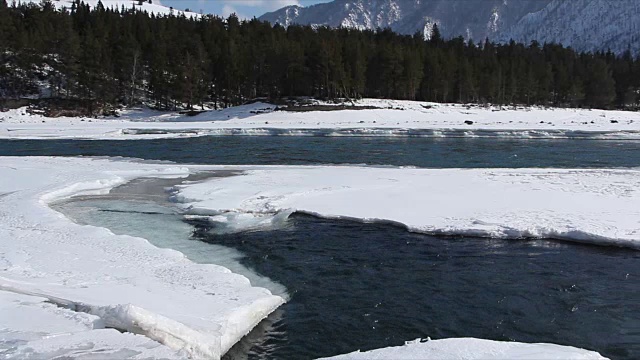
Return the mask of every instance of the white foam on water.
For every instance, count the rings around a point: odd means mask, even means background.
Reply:
[[[326,128],[312,129],[251,128],[197,129],[186,129],[182,130],[160,129],[128,128],[121,131],[122,135],[144,138],[149,136],[162,137],[230,136],[298,136],[321,137],[393,137],[404,138],[408,137],[431,138],[478,138],[519,139],[523,140],[534,139],[569,139],[592,140],[640,140],[640,131],[586,131],[564,130],[512,130],[488,129],[468,130],[451,128],[435,129],[379,128],[324,129]]]
[[[287,218],[291,215],[291,211],[284,210],[273,213],[248,213],[232,211],[221,212],[214,215],[185,215],[185,218],[195,220],[202,219],[206,220],[209,226],[211,227],[209,231],[214,234],[229,234],[248,231],[275,230],[287,226]]]

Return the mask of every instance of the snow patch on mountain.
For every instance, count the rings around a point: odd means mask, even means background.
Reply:
[[[305,7],[287,7],[264,15],[259,19],[287,26],[295,24],[374,30],[389,27],[398,33],[413,34],[417,31],[430,30],[435,22],[439,25],[445,37],[463,36],[480,40],[514,24],[527,13],[542,9],[550,0],[522,0],[513,2],[503,0],[362,0],[334,0],[336,1]]]
[[[434,26],[438,23],[432,19],[427,17],[426,19],[425,17],[425,24],[423,28],[423,38],[427,41],[431,40],[433,33]]]
[[[142,1],[134,0],[101,0],[104,7],[108,9],[116,9],[120,10],[123,6],[126,9],[134,8],[138,10],[158,15],[168,15],[173,14],[177,16],[185,15],[187,17],[194,17],[198,18],[202,15],[194,12],[193,12],[174,9],[163,5],[160,0],[151,0],[151,3],[147,0]],[[71,9],[74,0],[52,0],[52,4],[58,9]],[[84,3],[87,4],[93,8],[97,7],[100,0],[83,0]],[[18,0],[17,3],[27,3],[40,4],[42,0]]]

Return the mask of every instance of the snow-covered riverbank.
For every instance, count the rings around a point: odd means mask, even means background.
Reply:
[[[117,118],[90,119],[86,118],[50,118],[28,114],[26,108],[0,113],[0,138],[23,139],[72,138],[93,139],[138,139],[184,137],[212,135],[271,135],[294,136],[399,136],[454,137],[540,138],[636,139],[640,139],[640,113],[634,112],[579,109],[560,109],[497,107],[484,107],[404,101],[367,99],[358,101],[357,106],[372,107],[376,109],[301,112],[275,111],[276,105],[257,103],[215,111],[209,111],[193,117],[178,114],[148,110],[126,110]]]
[[[182,166],[145,164],[136,162],[61,158],[0,158],[0,302],[2,312],[11,316],[2,316],[2,349],[8,356],[18,358],[33,356],[45,358],[74,354],[106,352],[114,357],[143,356],[183,358],[187,356],[198,358],[218,358],[285,300],[264,289],[252,287],[247,279],[220,266],[194,264],[177,251],[157,248],[144,239],[125,236],[117,236],[105,229],[75,224],[48,207],[48,203],[74,195],[102,193],[135,177],[185,177],[191,170]],[[112,328],[129,332],[124,334],[106,328]]]

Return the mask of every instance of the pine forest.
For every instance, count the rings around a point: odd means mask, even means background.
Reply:
[[[466,41],[462,38],[442,39],[436,26],[430,40],[425,40],[423,34],[399,35],[388,29],[365,31],[292,25],[287,28],[254,19],[243,21],[232,15],[226,19],[212,15],[190,18],[181,15],[159,16],[127,8],[107,9],[100,2],[95,9],[77,0],[68,10],[57,10],[49,0],[38,5],[10,3],[0,0],[0,99],[13,99],[30,96],[81,101],[92,105],[134,105],[143,103],[155,108],[170,109],[196,109],[203,106],[224,107],[240,104],[258,98],[279,99],[302,97],[355,99],[365,97],[465,103],[636,109],[640,95],[640,59],[627,52],[578,53],[559,44],[519,43],[498,44],[486,39],[478,42]]]

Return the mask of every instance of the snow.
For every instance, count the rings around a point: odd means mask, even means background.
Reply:
[[[401,34],[412,35],[421,30],[428,40],[430,36],[433,23],[437,23],[443,36],[448,39],[464,35],[465,40],[484,41],[487,37],[491,40],[506,43],[513,39],[526,45],[535,39],[540,43],[559,43],[581,51],[611,51],[620,54],[629,48],[636,55],[640,49],[637,33],[640,28],[640,6],[637,0],[458,0],[384,0],[344,0],[321,3],[310,7],[283,8],[263,15],[258,19],[288,26],[295,23],[305,25],[339,27],[374,30],[387,27]],[[474,9],[465,12],[461,9]]]
[[[424,342],[419,340],[408,342],[403,346],[386,348],[365,352],[358,352],[327,358],[337,360],[351,360],[364,359],[368,360],[383,359],[427,360],[432,359],[465,360],[495,359],[516,360],[567,360],[606,359],[596,352],[565,346],[550,344],[528,344],[513,342],[502,342],[469,338],[453,338],[455,339],[431,340]]]
[[[173,14],[177,16],[184,15],[188,17],[198,18],[202,16],[199,13],[183,11],[177,9],[171,10],[170,7],[164,6],[162,4],[159,0],[152,0],[152,4],[145,0],[140,6],[138,0],[101,0],[105,8],[116,9],[120,10],[123,6],[126,9],[130,9],[134,7],[139,10],[158,15],[168,15]],[[53,5],[58,9],[71,9],[73,0],[52,0]],[[99,0],[83,0],[84,3],[94,8],[98,5]],[[17,3],[29,3],[40,4],[41,0],[17,0]]]
[[[210,111],[191,117],[174,113],[141,109],[124,111],[120,118],[50,118],[28,114],[25,107],[0,113],[0,139],[49,139],[70,138],[93,139],[136,139],[189,137],[209,135],[368,136],[470,137],[529,138],[557,138],[622,139],[640,139],[640,113],[636,112],[593,110],[585,109],[486,107],[389,100],[364,99],[358,102],[358,106],[373,106],[377,109],[297,112],[273,111],[276,106],[264,103],[256,103],[215,111]]]
[[[0,331],[0,352],[4,359],[43,358],[80,358],[94,354],[99,354],[104,358],[132,359],[137,358],[155,358],[178,359],[183,358],[186,354],[166,347],[146,337],[129,333],[121,333],[117,330],[104,328],[104,322],[96,316],[59,307],[46,301],[45,298],[0,291],[0,317],[3,321]]]
[[[218,358],[284,301],[282,297],[272,295],[268,290],[251,286],[246,278],[218,265],[194,264],[178,251],[156,248],[144,239],[127,236],[118,236],[103,228],[76,225],[47,205],[70,196],[106,193],[110,188],[140,176],[170,178],[185,177],[199,168],[103,159],[28,157],[18,158],[2,157],[0,163],[0,295],[0,313],[2,317],[2,354],[6,357],[23,358],[28,356],[48,358],[78,351],[99,354],[104,351],[116,357]]]
[[[79,225],[89,225],[103,227],[118,235],[128,235],[147,239],[152,245],[162,248],[170,248],[180,252],[193,262],[204,264],[214,264],[222,266],[249,279],[252,285],[268,289],[272,293],[288,300],[288,292],[284,286],[242,265],[243,254],[237,250],[229,247],[200,241],[193,241],[192,236],[194,228],[178,215],[174,203],[170,202],[165,189],[185,180],[183,179],[145,179],[134,181],[112,190],[109,194],[101,196],[75,197],[69,201],[57,202],[51,207]],[[151,188],[146,188],[147,184],[153,184]]]
[[[620,54],[629,49],[633,55],[640,51],[640,43],[636,34],[640,28],[640,3],[635,0],[575,0],[571,1],[553,0],[545,7],[539,11],[527,14],[509,29],[499,35],[499,40],[503,42],[514,40],[526,44],[533,40],[543,43],[560,43],[581,51],[603,51],[610,50],[615,53]]]
[[[364,221],[384,221],[407,227],[411,231],[436,235],[471,236],[510,239],[533,238],[548,238],[595,244],[640,248],[640,169],[574,170],[556,169],[432,169],[317,166],[313,167],[274,167],[249,170],[242,176],[214,179],[180,188],[178,195],[183,201],[187,213],[202,216],[210,216],[213,223],[223,225],[222,229],[240,230],[268,225],[270,220],[276,227],[282,215],[296,211],[328,218],[343,218]]]
[[[437,22],[445,38],[452,38],[462,35],[477,35],[474,41],[483,41],[487,36],[492,38],[498,25],[499,30],[516,22],[526,14],[544,7],[550,0],[518,0],[516,5],[509,6],[508,1],[493,0],[383,0],[342,0],[320,3],[312,6],[292,8],[286,7],[260,16],[259,20],[268,21],[274,24],[278,23],[286,27],[294,23],[316,27],[324,26],[374,30],[389,27],[394,31],[401,34],[414,35],[416,31],[423,31],[430,23]],[[474,11],[461,11],[468,8]],[[495,16],[499,12],[500,17]]]

